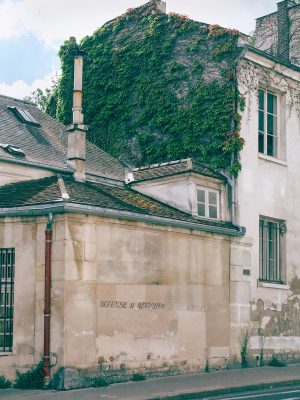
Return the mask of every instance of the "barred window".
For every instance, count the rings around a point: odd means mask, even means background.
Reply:
[[[282,248],[281,244],[282,236],[285,230],[285,226],[284,223],[272,220],[264,219],[261,218],[259,224],[259,264],[260,268],[259,273],[259,280],[269,282],[279,283],[283,283],[282,258]]]
[[[0,247],[0,352],[9,352],[12,350],[13,330],[13,317],[14,295],[14,279],[15,257],[15,250],[12,248],[2,249]]]

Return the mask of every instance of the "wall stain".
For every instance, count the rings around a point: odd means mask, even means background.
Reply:
[[[251,321],[258,323],[259,328],[263,328],[263,319],[269,319],[264,328],[264,337],[279,336],[300,336],[300,299],[298,295],[300,295],[300,278],[294,277],[290,283],[290,291],[292,292],[286,303],[281,305],[281,310],[276,310],[276,306],[272,304],[272,309],[267,307],[262,299],[258,299],[255,304],[256,308],[251,310]],[[252,333],[257,334],[257,331]]]

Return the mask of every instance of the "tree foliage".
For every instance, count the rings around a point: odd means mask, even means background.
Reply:
[[[39,109],[55,117],[56,117],[56,112],[57,106],[56,102],[58,95],[57,97],[58,77],[56,76],[52,79],[52,83],[50,87],[43,90],[44,89],[38,88],[32,92],[30,96],[26,96],[23,100],[29,101],[37,105]]]
[[[74,50],[79,48],[84,51],[84,78],[83,109],[86,124],[90,125],[89,139],[104,150],[130,164],[140,165],[191,157],[212,167],[227,170],[236,175],[240,169],[239,154],[244,142],[239,135],[239,116],[237,112],[239,98],[235,78],[235,62],[238,52],[237,44],[238,32],[215,25],[208,26],[191,20],[181,15],[160,13],[156,8],[155,3],[151,2],[144,6],[129,10],[122,16],[111,21],[77,45],[73,39],[65,42],[59,53],[62,65],[62,75],[58,84],[49,101],[54,107],[47,111],[65,124],[71,123]]]

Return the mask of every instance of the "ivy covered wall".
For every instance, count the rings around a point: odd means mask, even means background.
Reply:
[[[90,126],[89,139],[100,147],[128,164],[138,166],[190,157],[207,164],[214,168],[222,168],[236,175],[240,169],[239,154],[244,142],[239,135],[239,121],[240,117],[237,113],[239,99],[235,77],[235,62],[239,51],[237,45],[239,33],[216,25],[209,26],[189,19],[185,16],[160,13],[153,1],[141,7],[128,10],[125,14],[109,22],[99,29],[91,36],[85,37],[78,46],[73,38],[63,44],[60,50],[62,69],[62,75],[48,108],[48,112],[66,124],[71,122],[74,52],[78,47],[85,52],[84,61],[83,110],[85,117],[85,123]]]

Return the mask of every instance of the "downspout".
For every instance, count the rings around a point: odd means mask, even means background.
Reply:
[[[45,292],[44,315],[44,348],[43,361],[44,379],[44,383],[45,387],[48,387],[50,382],[50,327],[51,305],[51,258],[52,238],[52,234],[53,216],[51,212],[48,215],[48,221],[46,226],[45,235]]]

